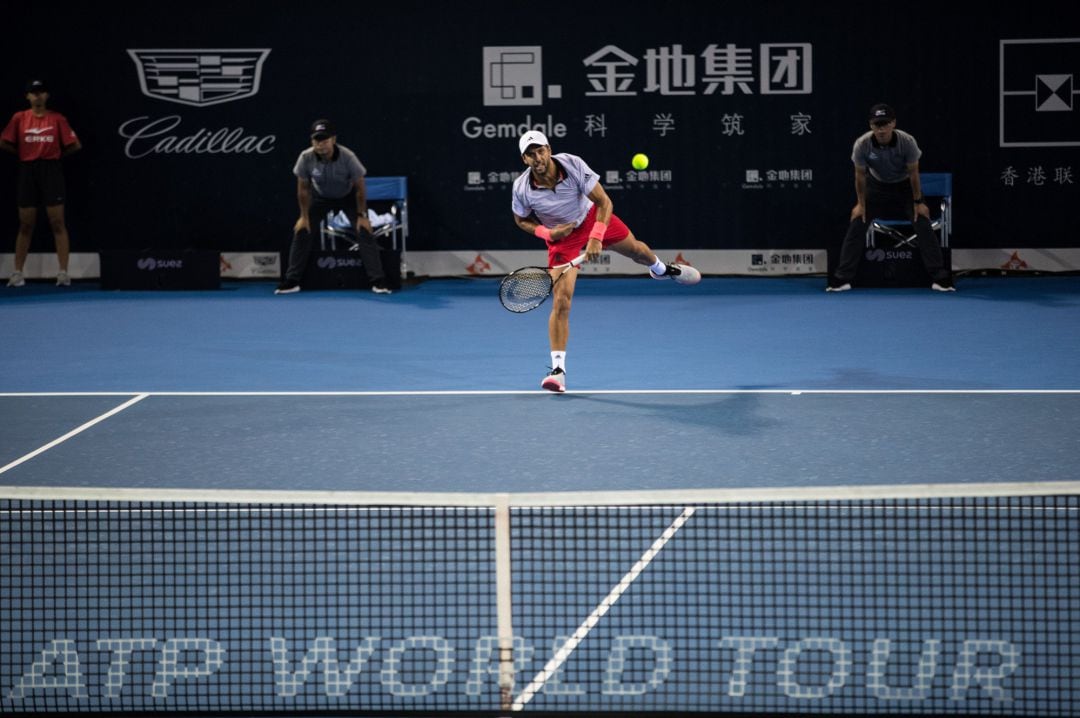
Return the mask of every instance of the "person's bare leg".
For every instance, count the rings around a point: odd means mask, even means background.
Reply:
[[[69,264],[70,248],[70,242],[64,216],[64,205],[46,206],[46,211],[55,242],[58,261],[60,271],[67,273]]]

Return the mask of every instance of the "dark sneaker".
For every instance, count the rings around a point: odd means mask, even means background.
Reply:
[[[564,370],[560,368],[555,368],[542,380],[541,388],[557,393],[565,393],[565,374]]]
[[[287,294],[299,292],[301,288],[299,283],[293,280],[286,279],[281,282],[275,290],[275,294]]]

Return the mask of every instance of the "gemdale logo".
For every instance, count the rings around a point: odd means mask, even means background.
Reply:
[[[483,106],[541,106],[544,100],[541,46],[484,46],[483,51]],[[546,87],[548,98],[557,99],[562,97],[562,85],[550,85]]]
[[[258,94],[263,64],[271,49],[128,49],[128,53],[136,64],[142,93],[149,97],[191,106],[205,107],[250,97]]]

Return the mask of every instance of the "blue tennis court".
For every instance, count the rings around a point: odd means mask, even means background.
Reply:
[[[954,296],[907,289],[826,295],[816,279],[707,279],[691,290],[639,279],[582,279],[575,302],[565,396],[539,391],[547,356],[545,309],[518,317],[500,309],[493,280],[430,280],[388,297],[343,291],[274,297],[266,284],[235,284],[219,292],[145,294],[37,286],[0,295],[0,316],[8,340],[0,365],[0,500],[4,644],[0,652],[0,703],[6,711],[317,711],[514,713],[677,712],[1069,714],[1080,713],[1080,509],[1075,447],[1080,439],[1079,278],[967,278]]]

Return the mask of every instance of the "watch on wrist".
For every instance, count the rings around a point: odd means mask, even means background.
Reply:
[[[915,204],[926,204],[925,199],[920,197],[913,200]]]

